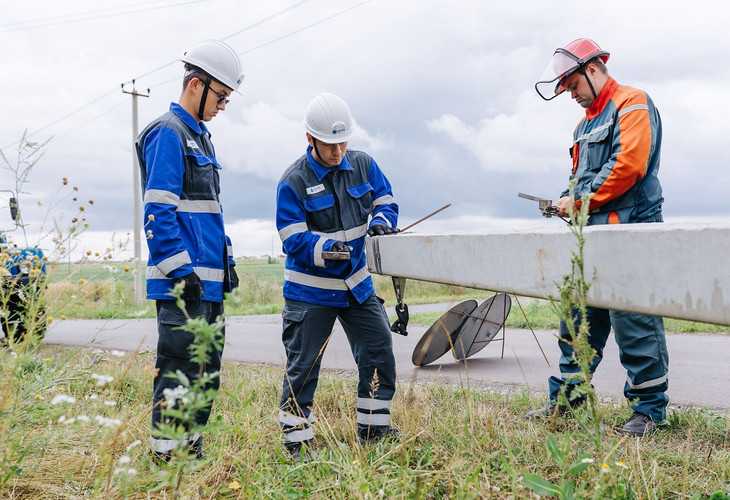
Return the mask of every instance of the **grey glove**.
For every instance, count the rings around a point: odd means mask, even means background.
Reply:
[[[174,279],[175,284],[182,282],[184,283],[184,288],[181,297],[185,302],[187,307],[191,309],[196,309],[200,306],[200,302],[204,294],[204,285],[196,273],[192,272],[193,273]]]
[[[395,228],[382,224],[374,224],[369,227],[367,232],[369,236],[373,236],[388,235],[395,234],[399,232],[399,228]]]

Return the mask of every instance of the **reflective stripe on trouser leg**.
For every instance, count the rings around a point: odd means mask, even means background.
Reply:
[[[163,438],[155,433],[155,429],[164,421],[165,389],[174,389],[180,385],[180,380],[167,376],[180,370],[192,383],[197,379],[200,367],[198,363],[190,361],[191,356],[188,349],[194,340],[194,334],[179,328],[187,323],[187,318],[172,300],[156,300],[158,336],[156,364],[157,374],[153,382],[152,434],[150,442],[152,451],[166,452],[178,446],[185,446],[195,441],[200,435],[196,434],[184,441]],[[203,317],[212,325],[224,311],[223,303],[201,301],[199,308],[187,310],[192,318]],[[220,372],[222,355],[222,349],[209,352],[209,361],[203,368],[205,373],[213,373]],[[211,409],[211,405],[195,414],[194,423],[196,427],[202,427],[207,423]],[[217,392],[220,384],[220,378],[216,377],[201,390],[212,389]],[[174,420],[165,418],[164,423],[175,425],[179,423]],[[225,327],[220,332],[225,337]]]
[[[357,419],[358,427],[379,426],[387,426],[390,422],[390,410],[396,386],[395,360],[393,355],[392,334],[384,307],[375,295],[372,295],[361,304],[355,302],[341,311],[338,317],[345,331],[358,367],[359,376],[358,389]]]
[[[279,412],[280,423],[284,436],[284,440],[288,443],[308,441],[314,438],[311,426],[315,421],[314,416],[310,411],[309,417],[300,417],[284,411],[283,410]]]
[[[561,353],[559,365],[561,373],[560,377],[553,376],[549,378],[550,401],[557,402],[561,390],[565,385],[565,395],[570,401],[574,387],[582,382],[582,376],[580,367],[575,361],[575,352],[572,346],[562,339],[571,340],[570,332],[566,324],[561,320],[559,328],[560,337],[559,346]],[[589,307],[586,310],[586,318],[589,324],[589,343],[596,353],[589,370],[591,377],[602,360],[604,348],[611,329],[609,310]],[[580,323],[580,316],[575,310],[575,317],[574,328],[577,333]]]
[[[335,322],[338,309],[326,306],[322,306],[289,299],[285,299],[285,305],[282,315],[282,339],[287,356],[286,367],[282,385],[282,396],[280,402],[280,423],[287,442],[298,442],[305,441],[313,437],[310,425],[314,420],[312,409],[314,395],[318,382],[322,356]]]
[[[392,400],[385,401],[369,398],[362,398],[358,397],[357,402],[357,421],[358,427],[381,426],[387,426],[390,422],[390,412]]]
[[[669,362],[663,321],[661,317],[618,311],[611,311],[611,316],[622,365],[627,369],[627,381],[624,387],[624,394],[634,411],[650,416],[654,421],[659,422],[666,418],[666,408],[669,399],[666,393],[668,386],[668,368]]]

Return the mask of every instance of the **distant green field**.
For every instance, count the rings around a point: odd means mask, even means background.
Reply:
[[[55,283],[64,281],[75,282],[82,280],[87,282],[96,281],[113,280],[125,284],[133,284],[133,264],[129,262],[100,262],[90,261],[78,263],[67,263],[53,262],[48,265],[48,274],[50,283]],[[247,275],[257,278],[277,281],[283,283],[284,267],[284,259],[241,259],[237,260],[236,272],[240,275]]]

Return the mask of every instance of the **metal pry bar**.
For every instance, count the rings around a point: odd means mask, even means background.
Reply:
[[[522,193],[518,193],[518,197],[538,202],[539,206],[539,210],[544,217],[549,218],[558,212],[558,207],[553,205],[551,200],[540,198],[535,196],[529,195]]]

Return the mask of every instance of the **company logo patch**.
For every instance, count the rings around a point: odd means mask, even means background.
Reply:
[[[199,147],[195,141],[191,139],[188,139],[187,142],[187,146],[194,149],[199,149]]]
[[[306,188],[306,193],[310,195],[318,193],[325,190],[324,184],[320,184],[318,185]]]

